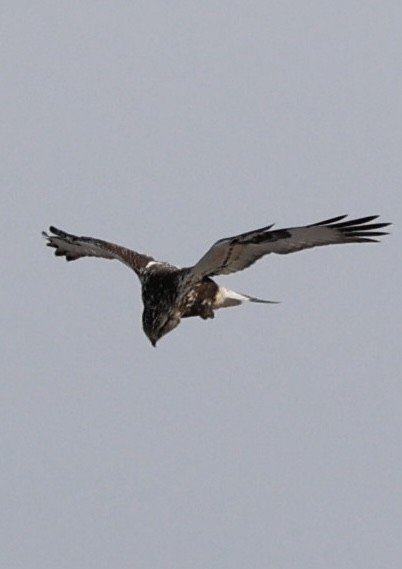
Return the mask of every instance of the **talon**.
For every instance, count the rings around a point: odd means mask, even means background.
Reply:
[[[200,310],[200,317],[203,319],[213,319],[215,315],[214,316],[214,312],[211,306],[211,304],[203,304]]]

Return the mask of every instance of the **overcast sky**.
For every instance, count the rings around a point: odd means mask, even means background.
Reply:
[[[398,1],[171,1],[3,1],[1,5],[1,141],[2,313],[0,421],[1,461],[0,568],[9,569],[400,569],[402,554],[402,384],[401,343],[402,94],[402,4]],[[378,214],[395,225],[381,244],[327,247],[284,257],[267,257],[245,272],[218,279],[239,292],[282,301],[278,306],[250,305],[218,312],[214,321],[186,320],[153,349],[141,330],[141,295],[136,276],[119,263],[89,259],[67,264],[45,247],[39,232],[52,224],[71,232],[108,239],[182,266],[194,263],[216,239],[275,222],[278,227],[311,223],[344,213],[356,216]]]

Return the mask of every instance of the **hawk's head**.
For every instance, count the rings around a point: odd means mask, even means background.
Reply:
[[[143,329],[148,338],[153,346],[155,347],[159,339],[177,327],[180,322],[180,317],[177,311],[162,311],[155,308],[145,308],[142,317],[143,325]]]

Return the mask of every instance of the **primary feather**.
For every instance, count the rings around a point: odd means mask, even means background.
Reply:
[[[215,310],[240,304],[247,301],[262,303],[272,302],[235,292],[218,285],[211,277],[222,274],[228,274],[245,269],[262,257],[271,253],[287,254],[314,247],[333,244],[375,242],[382,236],[388,233],[382,230],[391,224],[382,222],[374,222],[379,217],[375,215],[346,221],[343,215],[305,226],[280,229],[272,229],[272,225],[217,241],[194,266],[182,269],[165,262],[157,261],[152,257],[103,240],[69,234],[53,226],[49,227],[49,233],[43,232],[48,246],[54,248],[56,256],[62,256],[68,261],[73,261],[83,257],[97,257],[107,259],[117,259],[135,271],[140,280],[144,307],[143,318],[143,329],[153,345],[163,336],[175,328],[182,318],[198,316],[204,319],[213,318]]]

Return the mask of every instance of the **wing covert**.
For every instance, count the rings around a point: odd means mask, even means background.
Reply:
[[[139,275],[148,263],[154,260],[152,257],[138,253],[127,248],[112,243],[91,237],[77,236],[67,233],[53,226],[49,226],[49,233],[42,232],[43,237],[47,240],[47,246],[55,248],[54,252],[56,256],[63,256],[68,261],[72,261],[84,257],[95,257],[107,259],[116,259],[124,263],[132,269]]]
[[[380,230],[391,224],[388,223],[371,223],[379,217],[376,215],[344,221],[347,216],[343,215],[306,226],[274,230],[272,225],[259,229],[217,241],[197,263],[190,269],[189,278],[197,280],[206,276],[212,276],[220,274],[228,274],[245,269],[267,254],[287,254],[319,246],[347,243],[374,242],[378,241],[377,237],[388,234]]]

